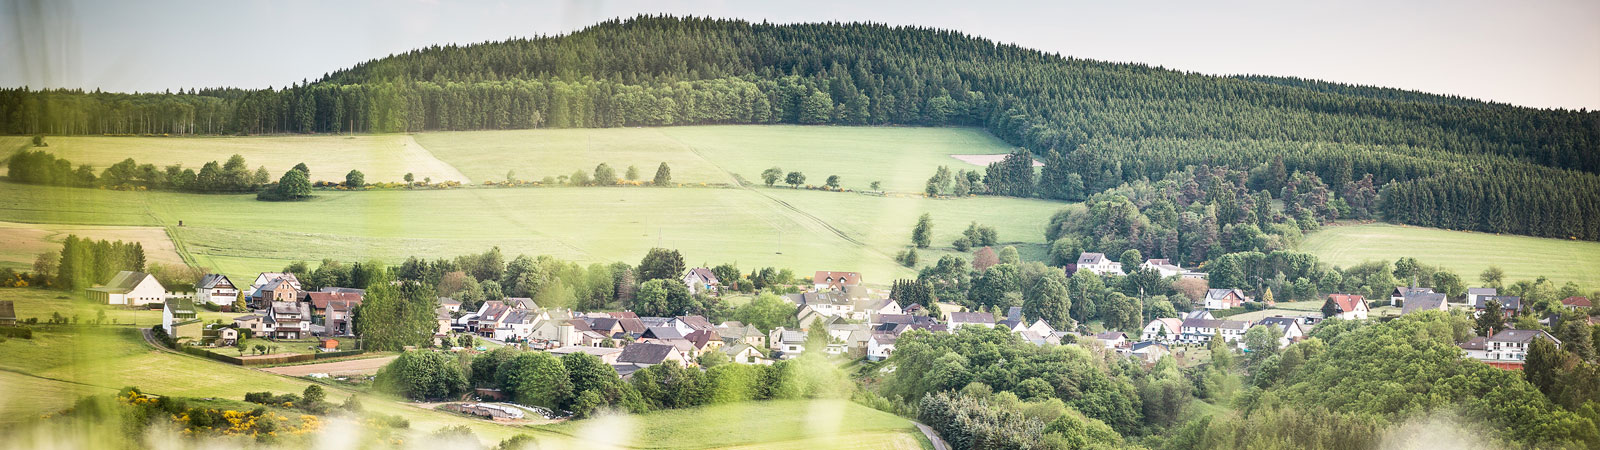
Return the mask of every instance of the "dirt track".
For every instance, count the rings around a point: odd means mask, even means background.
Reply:
[[[293,376],[303,376],[314,373],[325,373],[331,375],[343,375],[374,374],[381,368],[393,360],[398,356],[384,356],[386,357],[358,359],[324,363],[264,368],[260,370],[277,374]]]

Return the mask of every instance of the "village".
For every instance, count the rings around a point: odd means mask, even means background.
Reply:
[[[509,297],[481,302],[477,309],[463,309],[461,300],[437,297],[434,347],[460,351],[485,351],[485,345],[521,347],[555,354],[584,353],[598,357],[625,378],[643,368],[664,363],[695,368],[702,356],[715,352],[738,364],[767,365],[813,351],[843,359],[881,361],[893,356],[899,336],[914,329],[943,334],[969,327],[1000,328],[1031,344],[1092,346],[1149,365],[1185,349],[1205,348],[1220,339],[1226,348],[1250,353],[1245,338],[1254,328],[1267,328],[1282,348],[1304,339],[1324,320],[1389,320],[1371,314],[1372,303],[1398,307],[1400,315],[1461,309],[1474,315],[1502,314],[1508,322],[1522,310],[1520,297],[1498,295],[1494,288],[1470,288],[1463,298],[1450,298],[1429,288],[1395,286],[1389,298],[1372,301],[1358,294],[1328,293],[1320,310],[1285,314],[1239,289],[1209,289],[1176,317],[1150,317],[1141,330],[1086,332],[1085,328],[1059,330],[1041,318],[1024,316],[1022,306],[993,311],[964,311],[954,304],[942,304],[937,315],[921,304],[901,304],[886,290],[869,288],[860,272],[817,271],[792,293],[780,297],[794,309],[794,326],[763,329],[736,321],[715,323],[700,315],[648,317],[629,311],[582,311],[543,307],[530,298]],[[87,289],[92,300],[111,306],[162,309],[161,330],[180,346],[225,347],[253,338],[275,342],[314,343],[316,352],[348,352],[360,345],[354,319],[366,291],[335,286],[306,291],[295,273],[265,271],[243,286],[220,274],[205,274],[190,293],[171,293],[150,274],[123,270],[104,285]],[[1465,356],[1505,370],[1521,369],[1533,339],[1561,342],[1546,331],[1505,328],[1458,344]],[[709,268],[698,267],[687,269],[678,281],[695,294],[719,295],[725,286]],[[1125,276],[1121,263],[1088,251],[1066,269],[1110,277]],[[1164,259],[1148,259],[1139,267],[1170,279],[1204,280],[1208,275],[1179,267]],[[235,313],[231,321],[204,322],[196,317],[199,307]],[[1561,301],[1569,309],[1589,311],[1591,300],[1575,296]],[[1274,314],[1250,320],[1230,317],[1243,310],[1267,310]],[[0,302],[0,316],[10,310],[8,302]],[[15,323],[15,317],[0,317],[0,323]]]

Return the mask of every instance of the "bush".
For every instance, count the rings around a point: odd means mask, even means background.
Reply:
[[[28,328],[16,327],[0,327],[0,337],[18,338],[27,339],[32,339],[32,330]]]

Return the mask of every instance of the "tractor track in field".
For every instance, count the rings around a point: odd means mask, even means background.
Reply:
[[[699,158],[726,175],[733,185],[750,192],[755,193],[772,202],[800,216],[831,233],[843,240],[859,247],[868,248],[866,244],[841,230],[822,219],[787,202],[745,185],[730,171],[706,156],[697,148],[669,134],[663,133],[663,135],[688,149]]]

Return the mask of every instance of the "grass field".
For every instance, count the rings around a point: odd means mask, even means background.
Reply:
[[[131,309],[99,304],[84,299],[81,293],[70,294],[65,292],[51,289],[25,288],[0,288],[0,300],[9,300],[14,301],[16,315],[21,320],[36,318],[43,322],[52,317],[52,313],[59,313],[68,318],[79,317],[81,322],[92,320],[102,311],[106,312],[106,323],[131,324],[147,328],[161,323],[162,313],[160,309]],[[208,322],[215,320],[231,322],[231,318],[242,314],[215,312],[202,309],[197,312],[199,318]]]
[[[61,251],[61,242],[71,233],[84,238],[99,240],[140,242],[144,248],[147,261],[181,265],[182,260],[164,229],[159,227],[73,225],[53,224],[28,224],[8,222],[0,222],[0,267],[10,267],[16,269],[29,269],[39,253]]]
[[[1051,214],[1071,204],[1008,198],[926,199],[770,188],[547,188],[353,192],[323,191],[310,202],[261,203],[249,195],[210,195],[161,192],[130,192],[34,186],[0,182],[0,221],[168,226],[178,248],[201,266],[213,268],[235,279],[253,279],[254,272],[279,269],[293,261],[332,258],[350,261],[375,259],[395,263],[408,256],[449,257],[499,246],[508,254],[545,254],[582,262],[638,261],[649,248],[659,245],[681,250],[688,264],[735,262],[746,270],[763,266],[788,267],[801,274],[816,270],[865,271],[871,284],[913,273],[892,261],[892,255],[906,245],[917,216],[926,211],[935,217],[935,245],[945,247],[973,220],[995,226],[1002,241],[1018,243],[1025,256],[1043,257],[1042,228]],[[936,261],[938,252],[923,252],[924,264]],[[42,209],[37,205],[71,205]]]
[[[778,448],[911,449],[932,448],[924,436],[906,419],[843,400],[788,400],[738,403],[627,416],[615,416],[534,427],[541,445],[574,448],[576,444],[648,449],[750,448]]]
[[[1421,263],[1439,266],[1457,272],[1468,285],[1477,285],[1478,274],[1492,264],[1505,270],[1506,283],[1546,276],[1558,284],[1570,281],[1577,283],[1586,291],[1600,288],[1600,242],[1578,241],[1457,231],[1386,224],[1364,224],[1326,227],[1307,236],[1300,250],[1315,254],[1323,261],[1346,267],[1366,261],[1387,261],[1391,263],[1401,257],[1414,257]]]
[[[416,140],[442,160],[454,166],[474,180],[503,180],[508,170],[515,171],[517,178],[531,180],[593,170],[598,163],[609,163],[621,177],[628,165],[638,166],[642,180],[652,178],[659,163],[668,162],[675,181],[682,183],[729,183],[733,172],[754,183],[760,183],[760,172],[770,167],[806,173],[808,184],[821,185],[829,175],[840,175],[843,188],[867,190],[871,181],[882,181],[885,190],[921,193],[926,182],[940,164],[954,168],[979,169],[949,156],[955,154],[993,154],[1009,152],[1012,148],[982,130],[965,128],[774,126],[691,126],[687,127],[452,132],[417,134]]]
[[[225,163],[232,154],[241,154],[252,170],[264,166],[272,173],[273,180],[298,163],[305,162],[310,170],[312,180],[342,181],[347,172],[353,169],[362,171],[367,182],[400,181],[405,173],[413,172],[417,181],[429,176],[435,181],[469,181],[451,166],[436,159],[407,135],[376,135],[344,136],[199,137],[47,137],[48,147],[38,148],[72,161],[73,165],[88,164],[99,170],[131,157],[141,164],[150,163],[162,167],[176,163],[197,170],[210,160]],[[0,143],[0,152],[7,147]]]

